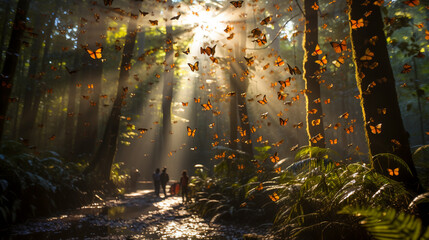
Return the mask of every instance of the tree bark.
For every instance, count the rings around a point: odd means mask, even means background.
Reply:
[[[30,0],[18,0],[17,8],[12,31],[8,48],[6,56],[1,75],[0,76],[1,81],[0,92],[1,97],[0,108],[0,142],[3,135],[4,127],[8,105],[9,99],[13,85],[13,81],[18,61],[19,54],[21,46],[21,40],[26,27],[25,26],[26,19],[28,8],[29,8]]]
[[[404,183],[408,189],[418,192],[423,190],[418,180],[416,170],[411,155],[409,144],[409,134],[405,129],[403,124],[397,97],[394,77],[387,50],[387,44],[383,29],[383,23],[380,8],[372,4],[363,5],[361,1],[349,1],[349,20],[357,20],[364,18],[365,22],[365,26],[353,29],[352,24],[350,24],[351,37],[353,57],[355,64],[356,80],[359,91],[361,95],[361,105],[363,113],[364,127],[369,150],[370,157],[380,153],[391,153],[396,155],[403,159],[408,165],[411,170],[412,175],[407,172],[402,166],[395,162],[391,161],[382,161],[372,162],[373,167],[380,173],[389,176],[387,169],[400,168],[399,175],[391,178]],[[373,128],[382,125],[379,133]],[[371,11],[371,14],[365,18],[364,14]],[[379,109],[386,109],[385,113]],[[378,66],[374,65],[376,62]]]
[[[318,82],[317,73],[321,66],[315,62],[318,58],[318,55],[313,56],[312,54],[315,50],[318,43],[318,18],[317,11],[312,8],[314,3],[318,4],[318,0],[305,0],[304,2],[305,20],[306,18],[303,43],[304,56],[303,65],[303,79],[305,82],[306,110],[307,132],[310,146],[325,147],[325,135],[323,125],[323,114],[321,102],[315,100],[320,99],[320,86]],[[314,110],[318,112],[313,113]],[[321,135],[324,138],[320,138]]]
[[[19,131],[19,137],[30,140],[33,132],[32,126],[33,128],[35,120],[31,118],[31,108],[33,103],[33,99],[37,78],[36,74],[39,66],[40,61],[41,51],[43,41],[42,32],[42,27],[44,24],[43,14],[39,14],[36,18],[34,25],[35,29],[34,33],[36,33],[37,37],[33,39],[32,44],[30,56],[29,67],[26,79],[24,94],[24,99],[23,108],[21,116],[21,121]]]
[[[11,5],[10,2],[12,0],[6,0],[4,11],[5,11],[3,18],[2,30],[0,38],[0,66],[4,65],[3,64],[3,50],[5,38],[7,32],[9,19]]]
[[[125,44],[122,57],[117,92],[115,100],[107,123],[102,142],[89,166],[85,171],[87,173],[93,172],[95,176],[100,177],[100,181],[108,181],[110,177],[110,171],[117,149],[117,144],[119,131],[121,110],[123,105],[125,104],[125,99],[127,94],[128,88],[126,87],[129,76],[129,68],[130,66],[137,34],[137,29],[136,20],[130,18],[128,26]],[[138,9],[138,7],[134,0],[131,0],[132,9]]]

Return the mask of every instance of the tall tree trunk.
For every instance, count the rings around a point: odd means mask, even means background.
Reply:
[[[69,84],[68,99],[67,110],[65,132],[65,138],[64,145],[65,149],[68,149],[72,154],[73,152],[73,135],[75,124],[75,116],[76,94],[76,80],[77,78],[76,73],[72,73],[69,77]],[[79,66],[80,58],[81,58],[80,54],[76,53],[73,65],[74,70],[75,69]]]
[[[2,29],[2,31],[0,35],[0,66],[2,66],[3,62],[3,53],[5,37],[7,32],[8,27],[11,4],[10,5],[11,0],[6,0],[4,11],[5,11],[3,18]]]
[[[174,64],[173,33],[172,24],[168,25],[166,22],[166,36],[165,59],[165,70],[163,76],[164,79],[163,84],[162,107],[162,123],[161,138],[159,144],[161,148],[158,155],[159,159],[157,159],[158,165],[160,162],[166,155],[168,153],[170,134],[172,130],[171,115],[171,109],[173,93],[174,68],[170,68]],[[166,18],[169,19],[171,18],[171,10],[167,10],[166,14]],[[171,6],[172,2],[171,0],[168,0],[166,5]]]
[[[237,142],[235,141],[237,138],[238,130],[237,132],[238,121],[238,117],[237,113],[238,111],[238,107],[237,98],[242,97],[238,91],[231,72],[229,76],[230,82],[230,87],[232,91],[236,93],[235,95],[230,97],[229,116],[229,127],[230,131],[229,142],[229,147],[232,149],[237,149]]]
[[[393,176],[394,179],[404,183],[408,189],[418,192],[422,191],[411,155],[409,144],[409,134],[404,128],[398,103],[394,77],[387,50],[386,39],[383,30],[383,23],[380,8],[372,4],[362,5],[362,1],[350,1],[349,6],[349,20],[354,20],[365,19],[365,26],[357,28],[351,22],[350,26],[353,58],[355,62],[356,80],[359,91],[361,95],[361,102],[366,138],[368,142],[370,157],[380,153],[391,153],[396,155],[403,159],[408,165],[411,170],[412,175],[407,172],[404,167],[397,163],[392,161],[382,161],[372,162],[373,167],[380,173],[389,176],[387,168],[393,169],[399,167],[400,171],[398,176]],[[370,16],[364,17],[367,12],[371,12]],[[379,65],[375,67],[370,67],[375,63]],[[385,115],[380,109],[386,109]]]
[[[303,65],[303,78],[305,82],[306,108],[307,133],[309,138],[309,146],[325,147],[325,143],[323,123],[323,114],[321,102],[315,100],[320,99],[320,86],[318,82],[317,73],[319,71],[320,65],[315,62],[318,58],[318,55],[312,55],[318,43],[318,18],[317,11],[312,8],[314,3],[318,4],[318,0],[305,0],[304,2],[305,20],[306,18],[303,43],[304,56]]]
[[[30,56],[29,69],[27,75],[24,94],[24,101],[23,110],[21,116],[21,121],[19,131],[19,136],[25,139],[30,139],[32,134],[32,130],[33,124],[35,120],[30,118],[31,113],[31,109],[33,102],[33,98],[35,90],[36,80],[37,76],[36,75],[38,67],[39,67],[41,51],[43,41],[42,32],[43,31],[42,27],[44,24],[44,18],[42,14],[39,14],[36,18],[34,25],[35,26],[34,31],[37,35],[37,37],[33,39],[32,44]]]
[[[21,40],[26,27],[25,26],[26,19],[28,8],[29,8],[30,0],[19,0],[17,5],[17,9],[15,17],[12,31],[8,49],[6,53],[6,56],[1,75],[0,76],[1,81],[0,92],[1,97],[0,108],[0,142],[3,135],[4,127],[4,123],[6,118],[6,114],[8,106],[8,103],[12,88],[13,84],[13,80],[15,73],[21,46]]]
[[[89,166],[85,171],[86,173],[93,172],[95,176],[100,177],[100,181],[109,181],[111,167],[117,150],[117,144],[119,131],[121,110],[123,105],[125,104],[125,99],[127,94],[128,88],[126,87],[129,76],[129,66],[130,68],[137,33],[136,20],[130,18],[128,25],[126,39],[121,62],[121,66],[116,97],[107,123],[102,142]],[[138,9],[138,7],[134,0],[131,0],[132,9]]]
[[[82,96],[86,96],[89,98],[85,99],[81,98],[79,105],[79,111],[75,137],[75,141],[74,148],[75,154],[92,154],[96,147],[96,141],[98,134],[98,124],[99,102],[101,91],[101,82],[103,70],[102,63],[99,59],[92,59],[88,54],[84,54],[82,62],[86,62],[86,66],[82,71],[80,77],[82,82],[81,93]],[[105,29],[105,24],[103,20],[100,20],[99,23],[91,23],[86,35],[88,41],[98,38],[98,34]],[[97,46],[91,45],[94,51],[99,47]]]

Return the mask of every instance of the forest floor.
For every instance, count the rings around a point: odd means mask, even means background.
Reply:
[[[180,197],[172,196],[165,198],[154,197],[153,191],[146,189],[127,194],[123,198],[106,200],[76,209],[60,213],[53,217],[32,219],[23,224],[12,226],[7,236],[2,234],[1,239],[99,239],[242,239],[244,234],[258,235],[268,239],[267,231],[268,227],[253,228],[248,226],[215,224],[210,224],[209,221],[191,213]]]

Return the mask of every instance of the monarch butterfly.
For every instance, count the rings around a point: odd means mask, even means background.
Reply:
[[[179,19],[181,15],[180,11],[178,15],[171,18],[170,20],[179,20]]]
[[[158,24],[158,20],[149,20],[150,24],[153,26],[159,25]]]
[[[274,169],[276,173],[280,173],[281,171],[281,167],[276,168]]]
[[[384,0],[376,0],[376,2],[375,0],[373,4],[377,6],[382,6],[382,5],[384,2]]]
[[[280,124],[281,126],[285,126],[287,123],[288,122],[288,118],[285,119],[279,118]]]
[[[326,99],[324,102],[325,104],[329,104],[331,102],[330,99],[331,98]]]
[[[274,64],[276,66],[281,66],[285,64],[286,63],[282,60],[284,59],[282,59],[279,57],[278,57]]]
[[[207,54],[209,56],[214,56],[215,52],[216,45],[215,45],[212,47],[207,46],[206,48],[200,47],[200,53],[203,54]]]
[[[288,70],[291,75],[297,75],[302,74],[302,73],[296,65],[293,69],[289,64],[287,64],[288,66]]]
[[[190,53],[190,49],[188,48],[184,51],[182,52],[187,55]]]
[[[144,17],[145,16],[150,13],[148,12],[144,12],[139,9],[140,14]]]
[[[299,122],[299,123],[293,125],[294,128],[302,128],[303,126],[303,122]]]
[[[257,42],[259,47],[260,46],[261,46],[266,44],[267,42],[266,36],[267,35],[263,34],[262,38],[254,40],[253,41],[253,42]]]
[[[252,29],[251,32],[253,38],[256,38],[261,36],[262,35],[262,31],[258,28],[254,28],[256,29]]]
[[[338,140],[336,139],[331,140],[333,139],[331,139],[329,140],[331,145],[337,144]]]
[[[314,56],[322,54],[322,49],[321,51],[320,47],[318,43],[315,48],[315,51],[310,55]]]
[[[316,114],[318,110],[316,109],[310,109],[312,110],[308,110],[307,113],[312,114]]]
[[[382,123],[380,123],[375,126],[370,125],[370,127],[371,133],[376,134],[380,134],[381,132]]]
[[[143,134],[147,131],[149,130],[145,128],[140,128],[137,130],[141,133],[139,134]]]
[[[219,63],[219,60],[216,58],[212,56],[211,55],[210,60],[214,63]]]
[[[337,118],[341,118],[348,119],[349,115],[349,114],[350,113],[346,112],[344,113]]]
[[[387,171],[388,169],[389,175],[394,176],[394,175],[397,176],[399,175],[399,168],[396,168],[392,170],[393,169],[388,168]]]
[[[312,126],[320,125],[320,119],[315,119],[317,120],[312,120]]]
[[[407,1],[403,1],[403,3],[411,7],[412,7],[416,6],[420,4],[420,0],[411,0]]]
[[[354,126],[352,125],[344,130],[347,132],[345,133],[349,134],[354,132]]]
[[[98,50],[93,51],[89,49],[86,49],[87,53],[89,54],[92,59],[98,59],[102,58],[102,52],[103,48],[101,47],[97,49]]]
[[[243,170],[244,168],[244,164],[240,164],[236,167],[238,167],[238,170]]]
[[[231,1],[230,3],[236,8],[241,8],[242,7],[242,3],[245,1],[240,0],[242,1]]]
[[[364,27],[364,22],[363,18],[359,18],[361,19],[356,20],[358,21],[354,20],[350,20],[352,29],[356,29],[359,28]]]
[[[290,150],[291,152],[296,150],[296,148],[297,150],[299,145],[297,144],[293,146],[293,148],[292,146]]]
[[[377,110],[378,114],[383,114],[384,116],[387,112],[387,108],[377,108]]]
[[[188,102],[182,102],[182,106],[188,106]]]
[[[212,106],[210,100],[209,98],[207,104],[201,104],[201,106],[202,106],[204,111],[212,109]]]
[[[292,79],[290,77],[284,81],[278,81],[278,82],[283,88],[291,85],[290,80]]]
[[[372,59],[374,55],[375,54],[368,49],[370,48],[367,48],[365,52],[365,55],[360,58],[361,61],[368,61],[372,60]]]
[[[254,60],[253,59],[254,57],[253,56],[249,58],[244,57],[245,60],[247,65],[250,66],[254,64]]]
[[[256,131],[256,129],[253,125],[250,130],[251,130],[251,133],[255,133]]]
[[[425,39],[428,40],[429,40],[429,31],[427,30],[425,30],[425,35],[426,33]]]
[[[233,30],[233,27],[232,27],[228,25],[227,26],[224,30],[225,33],[228,33]]]
[[[327,63],[327,54],[325,54],[322,58],[322,59],[314,61],[317,63],[322,66],[326,65]]]
[[[410,72],[412,68],[411,65],[407,64],[404,64],[403,66],[403,70],[400,72],[404,74],[405,73],[409,73]]]
[[[193,72],[196,71],[200,70],[199,69],[198,64],[199,66],[199,62],[198,61],[194,63],[196,64],[192,65],[191,63],[188,63],[188,64],[190,68]]]
[[[235,34],[236,33],[231,33],[227,38],[227,40],[232,40]]]
[[[285,100],[287,96],[288,95],[284,95],[280,92],[276,93],[278,94],[278,100]]]
[[[274,202],[277,202],[275,201],[279,200],[279,196],[278,195],[275,191],[272,195],[269,195],[270,199]]]
[[[194,137],[197,129],[196,127],[193,131],[188,125],[187,128],[187,135],[193,137]]]
[[[104,0],[104,5],[107,6],[111,6],[113,2],[113,0]]]
[[[345,39],[340,43],[334,42],[330,42],[331,46],[332,46],[336,53],[341,53],[343,51],[347,50],[347,46],[346,39]]]
[[[272,19],[272,17],[270,16],[268,17],[267,17],[260,22],[261,25],[265,25],[269,24],[269,23]]]
[[[341,56],[336,60],[335,60],[332,62],[335,66],[339,68],[343,63],[344,65],[345,60],[345,56]]]
[[[263,105],[267,104],[267,100],[266,95],[264,95],[262,100],[258,100],[257,102]]]
[[[320,133],[310,139],[311,142],[316,143],[322,139],[324,138],[322,134]]]
[[[256,189],[258,191],[264,190],[263,189],[263,185],[261,182]]]

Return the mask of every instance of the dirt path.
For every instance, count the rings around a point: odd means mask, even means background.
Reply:
[[[142,190],[127,195],[122,199],[111,200],[100,203],[87,206],[50,218],[34,219],[25,224],[17,225],[12,228],[9,236],[2,236],[0,239],[241,239],[245,233],[265,234],[265,229],[258,230],[243,226],[238,226],[214,224],[209,224],[207,220],[201,218],[189,212],[181,202],[181,198],[177,197],[159,198],[154,198],[151,190]]]

